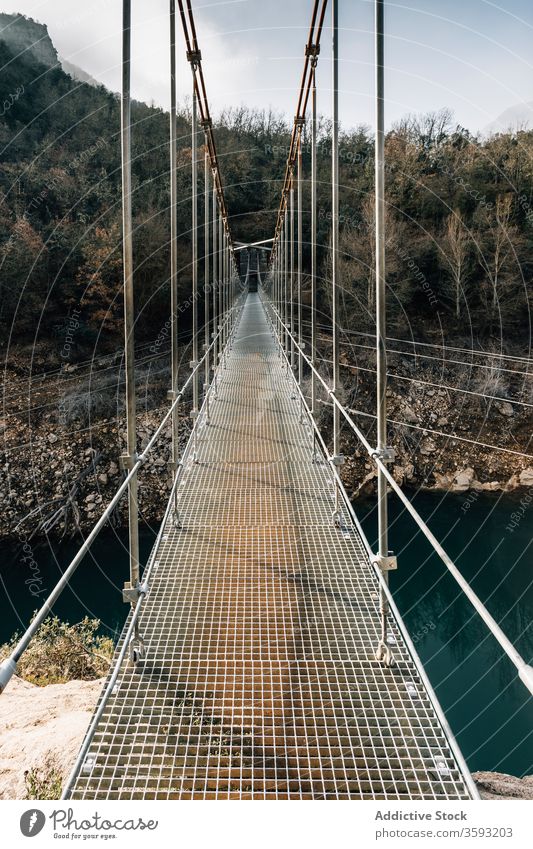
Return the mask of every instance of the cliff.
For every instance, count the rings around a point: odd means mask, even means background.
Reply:
[[[49,36],[47,26],[22,15],[0,13],[0,40],[4,41],[15,55],[31,53],[34,59],[41,64],[51,67],[57,66],[59,61],[57,52]]]

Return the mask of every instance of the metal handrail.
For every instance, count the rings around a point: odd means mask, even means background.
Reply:
[[[367,552],[370,566],[387,601],[390,610],[424,686],[429,699],[438,718],[451,750],[462,773],[466,783],[473,798],[480,799],[479,791],[472,777],[468,766],[445,715],[434,689],[425,671],[424,667],[399,611],[383,573],[376,562],[374,553],[363,530],[335,465],[326,445],[314,416],[290,366],[290,362],[287,354],[281,344],[281,339],[267,310],[266,312],[288,368],[291,373],[305,411],[317,437],[336,484],[352,521]]]
[[[333,404],[339,411],[356,435],[370,457],[383,474],[392,489],[401,501],[419,528],[430,543],[495,638],[518,671],[519,678],[533,696],[533,666],[529,665],[520,654],[463,576],[455,564],[397,483],[376,449],[372,447],[327,383],[306,355],[269,299],[268,305],[275,315],[280,327],[293,342],[296,348],[325,389]]]
[[[138,621],[144,600],[148,594],[150,579],[153,567],[157,561],[157,557],[164,533],[167,521],[172,510],[176,490],[187,461],[189,454],[195,450],[194,431],[209,408],[209,397],[217,384],[214,378],[205,396],[198,416],[195,421],[174,480],[168,503],[150,557],[143,580],[143,590],[135,607],[132,611],[127,630],[123,638],[121,649],[114,663],[113,670],[100,697],[98,705],[86,733],[78,755],[63,788],[61,798],[63,800],[70,798],[72,788],[90,748],[96,729],[115,686]],[[233,309],[239,309],[238,304]],[[217,370],[223,366],[219,365]]]
[[[206,358],[219,337],[224,331],[228,323],[232,322],[235,312],[239,307],[238,303],[232,307],[214,339],[202,358],[195,366],[149,441],[146,447],[138,457],[106,508],[48,597],[45,601],[9,656],[0,665],[0,696],[17,670],[17,663],[63,591],[66,587],[78,566],[88,552],[92,544],[105,525],[130,484],[146,461],[153,447],[158,440],[166,424],[191,383],[197,370],[201,368]],[[142,599],[142,592],[137,603]]]

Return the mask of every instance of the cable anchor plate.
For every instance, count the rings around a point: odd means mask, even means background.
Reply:
[[[379,460],[384,464],[391,463],[395,462],[396,454],[395,449],[389,446],[381,448],[376,448],[372,453],[372,458]]]
[[[133,587],[130,582],[126,582],[122,591],[123,601],[127,603],[135,604],[141,596],[146,595],[148,591],[148,588],[146,584],[139,584]]]
[[[377,554],[371,558],[371,562],[376,566],[383,572],[386,572],[396,570],[398,566],[397,561],[397,557],[390,550],[388,556],[384,556]]]
[[[124,472],[128,472],[132,470],[135,465],[137,461],[137,454],[131,454],[125,453],[119,456],[119,468]]]

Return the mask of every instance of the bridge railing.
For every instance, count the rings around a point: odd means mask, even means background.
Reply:
[[[384,0],[374,1],[375,93],[376,114],[374,158],[375,180],[375,295],[376,343],[376,447],[371,445],[337,397],[340,380],[339,309],[340,305],[339,242],[339,85],[338,0],[314,0],[303,69],[268,273],[268,288],[262,286],[273,328],[290,370],[301,390],[304,363],[311,371],[310,414],[315,426],[316,386],[322,386],[330,401],[333,412],[332,455],[326,454],[339,485],[340,479],[337,467],[343,461],[340,449],[340,424],[345,420],[374,464],[377,472],[378,553],[370,555],[373,564],[380,572],[381,639],[376,651],[377,660],[390,663],[390,650],[387,644],[388,571],[396,568],[396,559],[388,547],[388,487],[395,493],[517,670],[521,681],[533,695],[533,667],[526,662],[481,601],[395,480],[387,464],[393,460],[393,452],[387,441],[386,276],[385,249],[386,242],[385,193],[385,53]],[[328,2],[331,8],[332,51],[331,56],[332,83],[331,92],[331,187],[330,278],[332,362],[332,382],[329,386],[316,367],[317,197],[317,93],[316,74],[324,16]],[[309,243],[310,249],[311,313],[310,358],[305,354],[302,329],[303,235],[302,223],[303,217],[302,187],[304,178],[302,162],[302,141],[309,99],[312,107],[311,130],[311,198]],[[341,485],[336,487],[335,519],[339,517],[339,496],[343,489]]]
[[[341,498],[367,552],[370,564],[379,583],[381,597],[385,602],[387,609],[383,611],[384,615],[390,611],[402,636],[444,732],[473,798],[479,798],[479,792],[442,708],[397,606],[384,575],[378,564],[379,558],[375,556],[349,498],[334,460],[330,453],[315,417],[301,386],[291,366],[289,351],[284,349],[282,339],[275,326],[276,312],[269,300],[265,298],[264,288],[260,287],[259,293],[274,334],[276,336],[287,371],[291,374],[300,399],[302,413],[306,415],[313,431],[314,445],[313,450],[314,456],[317,442],[324,458],[327,462],[336,485],[336,492]],[[318,379],[324,385],[323,378],[316,372]],[[392,655],[388,653],[388,662],[392,663]],[[312,400],[316,400],[315,394]]]
[[[177,0],[192,75],[191,166],[192,240],[192,351],[191,374],[178,392],[178,311],[177,150],[176,0],[170,2],[170,196],[171,252],[170,275],[171,405],[143,452],[137,455],[134,330],[135,326],[131,168],[131,0],[124,0],[122,7],[122,56],[121,145],[124,298],[124,345],[126,397],[126,453],[122,456],[125,478],[94,527],[10,655],[0,665],[0,695],[16,671],[20,658],[124,495],[128,494],[130,581],[125,584],[123,598],[136,610],[145,594],[145,585],[140,579],[138,528],[138,473],[158,440],[167,422],[171,422],[174,489],[182,467],[179,457],[178,405],[191,386],[193,398],[191,444],[195,452],[199,415],[199,379],[201,368],[205,369],[205,390],[202,408],[208,421],[210,394],[216,395],[218,369],[228,348],[243,294],[237,285],[238,271],[214,137],[192,7]],[[204,328],[198,329],[198,302],[200,295],[198,284],[198,157],[197,152],[198,116],[202,125],[205,145],[204,164],[204,277],[205,313]],[[134,636],[130,640],[133,655],[142,649],[142,641],[137,628],[138,612],[132,618]],[[201,332],[205,339],[205,351],[200,360],[198,353]],[[209,385],[211,355],[213,364],[213,379]],[[213,327],[213,338],[209,345],[211,322]],[[212,288],[212,319],[209,307]]]
[[[208,348],[176,395],[172,403],[144,449],[139,455],[98,520],[71,561],[54,588],[41,607],[11,653],[0,665],[0,694],[2,693],[17,670],[18,662],[60,596],[69,584],[78,567],[88,553],[92,545],[109,520],[112,514],[127,491],[131,482],[136,479],[139,471],[144,465],[182,399],[221,337],[227,338],[226,347],[231,344],[232,334],[236,327],[238,315],[242,309],[243,293],[230,309]],[[194,421],[185,452],[178,464],[172,490],[173,495],[183,468],[186,455],[195,443],[196,431],[202,416],[198,416]],[[143,599],[147,591],[146,581],[149,573],[148,569],[138,590],[138,598],[135,604],[128,631],[135,629]],[[216,393],[217,381],[217,372],[215,371],[212,383],[206,391],[201,412],[208,409],[210,394]],[[123,647],[124,654],[129,647],[131,639],[127,639]],[[169,501],[169,509],[173,509],[173,496]],[[224,354],[223,349],[218,369],[220,369]]]
[[[199,416],[195,420],[174,479],[167,507],[160,526],[159,531],[143,575],[142,592],[136,605],[132,610],[126,623],[126,629],[121,638],[120,649],[114,659],[112,668],[74,764],[62,790],[62,799],[68,799],[78,776],[85,766],[91,766],[90,748],[98,725],[107,705],[131,646],[138,628],[144,600],[148,595],[152,571],[158,560],[159,549],[170,517],[175,507],[175,498],[183,470],[187,468],[196,451],[195,431],[204,416],[208,419],[209,413],[209,400],[211,393],[216,393],[217,382],[216,375],[204,397]],[[228,332],[226,349],[222,352],[220,363],[222,367],[225,350],[231,346],[239,315],[243,307],[244,289],[234,308],[234,315],[227,318],[231,321],[231,327]],[[198,363],[198,368],[201,368],[203,360]],[[212,345],[217,344],[214,338]]]
[[[290,346],[288,352],[284,345],[284,340],[288,340],[308,367],[316,380],[326,392],[331,402],[356,436],[373,463],[382,473],[391,489],[400,500],[430,544],[517,670],[519,678],[533,696],[533,667],[526,662],[472,588],[394,478],[378,450],[370,444],[347,410],[336,396],[335,392],[328,384],[305,353],[303,348],[272,303],[264,286],[261,286],[262,299],[270,319],[271,326],[286,359],[287,367],[291,370],[302,401],[320,441],[321,447],[332,469],[344,500],[352,518],[361,532],[360,524],[350,502],[345,493],[335,461],[336,457],[330,455],[312,412],[307,403],[300,383],[291,366]],[[394,605],[387,583],[383,578],[383,570],[379,567],[380,557],[373,553],[363,533],[360,533],[366,546],[371,561],[379,575],[382,589],[390,606]]]

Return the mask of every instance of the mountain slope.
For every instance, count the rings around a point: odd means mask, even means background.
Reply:
[[[526,103],[520,103],[508,108],[493,121],[484,128],[484,134],[515,132],[518,130],[529,129],[533,128],[533,101]]]
[[[72,78],[77,81],[86,83],[95,87],[99,87],[103,84],[100,83],[93,77],[78,66],[65,59],[60,58],[60,62],[63,70]]]

